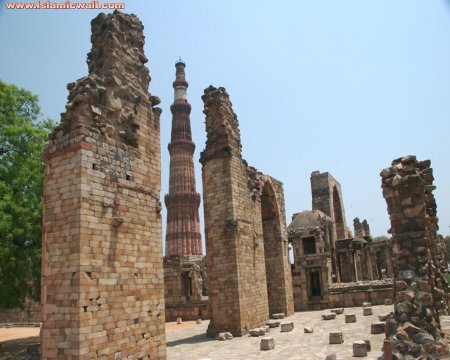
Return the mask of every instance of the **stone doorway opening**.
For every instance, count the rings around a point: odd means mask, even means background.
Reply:
[[[308,273],[308,298],[311,300],[318,299],[322,297],[322,293],[320,277],[320,268],[316,268],[318,269],[311,269]]]

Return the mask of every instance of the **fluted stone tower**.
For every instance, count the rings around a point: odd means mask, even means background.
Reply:
[[[180,60],[175,64],[176,70],[176,78],[173,83],[174,91],[174,102],[171,106],[172,122],[171,141],[168,146],[170,157],[170,169],[169,192],[165,197],[165,202],[167,209],[166,248],[166,256],[179,255],[202,255],[202,249],[198,208],[200,203],[200,194],[196,192],[193,156],[196,147],[192,140],[190,122],[191,105],[187,102],[187,90],[188,84],[185,78],[185,64]]]

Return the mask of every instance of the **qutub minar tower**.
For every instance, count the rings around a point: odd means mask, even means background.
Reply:
[[[166,248],[166,257],[177,255],[202,255],[202,248],[198,208],[200,203],[200,194],[196,192],[193,157],[195,146],[191,135],[190,116],[191,106],[187,99],[187,91],[188,83],[185,78],[185,63],[180,60],[175,64],[176,70],[176,78],[173,83],[174,93],[174,102],[171,106],[172,120],[171,141],[168,146],[170,157],[170,169],[169,192],[165,197],[165,204],[167,208]]]

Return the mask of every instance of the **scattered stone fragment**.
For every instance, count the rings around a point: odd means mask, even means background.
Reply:
[[[379,334],[384,333],[385,322],[376,322],[371,324],[371,334]]]
[[[227,332],[223,332],[216,335],[216,340],[222,341],[226,340],[230,340],[233,339],[233,335],[231,333]]]
[[[353,344],[353,356],[356,357],[366,357],[367,355],[367,349],[366,342],[364,341],[354,341]]]
[[[272,314],[272,318],[275,319],[281,319],[285,318],[285,314],[283,313],[274,313],[276,314]]]
[[[345,323],[351,323],[356,322],[356,315],[353,313],[349,314],[346,314],[345,317]]]
[[[436,340],[434,338],[431,334],[423,332],[422,332],[421,333],[415,334],[413,337],[414,342],[418,343],[419,344],[423,344],[428,341],[432,342]]]
[[[182,324],[182,319],[183,318],[179,317],[177,319],[177,324]]]
[[[334,308],[330,310],[331,312],[336,314],[338,315],[343,313],[344,312],[344,308],[340,307],[342,308]]]
[[[372,307],[372,303],[370,302],[363,302],[362,305],[363,308],[370,307]]]
[[[294,329],[294,325],[293,321],[289,321],[291,322],[283,323],[281,325],[281,332],[289,332],[293,330]]]
[[[339,344],[343,343],[343,336],[342,332],[330,332],[329,335],[329,343],[332,344]]]
[[[331,354],[330,354],[325,357],[325,360],[337,360],[336,355],[335,353]]]
[[[378,319],[381,321],[386,321],[389,317],[390,316],[392,315],[392,312],[386,314],[382,314],[378,315]]]
[[[266,323],[267,326],[269,326],[269,328],[274,328],[280,326],[280,321],[274,320],[268,320]]]
[[[273,337],[262,337],[260,343],[260,350],[270,350],[274,349],[275,345],[275,343]]]
[[[323,320],[328,320],[335,319],[336,315],[335,313],[326,313],[328,314],[323,314],[321,315]]]
[[[250,336],[255,337],[257,337],[261,335],[261,328],[253,328],[255,329],[250,329],[249,332]],[[264,333],[265,335],[265,330]]]
[[[314,329],[313,331],[313,327],[304,327],[304,333],[313,333]]]
[[[367,340],[364,340],[366,345],[367,351],[370,352],[371,350],[371,344],[369,339],[365,339]]]
[[[368,316],[372,315],[372,307],[367,307],[363,308],[363,316]]]
[[[196,322],[196,324],[202,324],[202,319],[197,319]]]
[[[384,302],[385,306],[393,305],[393,303],[392,299],[385,299],[385,304]]]
[[[269,332],[270,328],[268,325],[265,325],[261,327],[262,330],[263,328],[266,333]]]

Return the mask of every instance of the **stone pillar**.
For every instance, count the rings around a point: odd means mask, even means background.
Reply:
[[[357,217],[353,220],[354,232],[354,237],[356,238],[360,237],[364,237],[364,233],[363,230],[362,225],[358,217]]]
[[[269,310],[293,314],[293,303],[291,271],[288,256],[288,247],[284,208],[284,197],[281,183],[249,166],[242,158],[240,136],[237,119],[225,89],[209,86],[202,97],[205,107],[207,140],[205,149],[201,154],[205,223],[206,251],[209,291],[210,321],[207,334],[213,336],[220,332],[230,331],[234,336],[242,336],[252,328],[264,325],[269,315]]]
[[[429,161],[418,162],[414,156],[408,156],[393,161],[392,166],[381,171],[383,195],[387,203],[391,224],[390,232],[392,236],[394,255],[396,266],[394,275],[395,297],[395,312],[394,317],[390,322],[387,335],[391,341],[394,353],[397,357],[402,359],[409,355],[416,357],[423,355],[446,356],[449,352],[448,342],[443,337],[440,328],[438,312],[445,307],[442,303],[442,294],[437,285],[432,251],[435,241],[436,219],[433,219],[433,211],[430,212],[428,198],[432,190],[432,174]]]
[[[389,277],[393,277],[394,275],[393,256],[393,247],[392,240],[389,240],[386,245],[385,249],[386,265],[386,276]]]
[[[354,264],[355,281],[361,281],[363,280],[363,276],[361,262],[361,250],[355,250],[353,254]]]
[[[185,65],[181,60],[176,63],[176,78],[173,84],[175,96],[174,102],[171,106],[172,118],[172,124],[171,141],[168,146],[170,157],[170,173],[169,192],[165,197],[165,202],[167,209],[166,248],[166,256],[190,254],[188,255],[202,255],[202,248],[199,215],[200,194],[196,190],[193,156],[195,149],[195,145],[192,139],[190,121],[190,116],[191,107],[187,99],[187,90],[188,84],[185,78]]]
[[[44,155],[45,165],[42,259],[42,286],[43,322],[41,332],[41,359],[51,360],[68,359],[111,359],[140,358],[165,359],[165,328],[160,201],[160,138],[159,121],[161,110],[154,107],[160,100],[148,94],[149,73],[145,65],[143,26],[136,16],[116,12],[106,15],[101,13],[92,22],[92,50],[88,55],[89,75],[69,85],[68,103],[60,124],[52,133]]]

